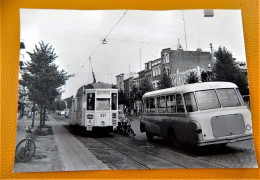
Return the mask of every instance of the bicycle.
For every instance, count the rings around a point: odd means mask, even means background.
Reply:
[[[20,141],[16,147],[15,156],[16,160],[20,162],[26,162],[30,160],[34,155],[36,150],[36,146],[33,140],[32,141],[32,137],[33,129],[31,127],[27,126],[26,125],[27,130],[26,131],[26,138]]]

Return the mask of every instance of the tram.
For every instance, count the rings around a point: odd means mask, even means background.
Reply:
[[[228,143],[250,139],[252,139],[252,129],[251,112],[245,104],[237,87],[235,84],[227,82],[206,82],[204,83],[197,83],[179,86],[151,92],[144,94],[143,99],[142,117],[140,121],[140,128],[141,132],[146,132],[148,140],[152,140],[154,136],[158,136],[170,139],[174,146],[178,146],[180,142],[191,144],[198,146],[203,146],[217,144],[225,145]]]
[[[93,83],[85,85],[78,89],[76,97],[72,99],[72,103],[70,107],[69,113],[69,119],[70,117],[69,123],[72,125],[77,125],[83,127],[87,131],[101,132],[105,132],[109,133],[116,129],[118,122],[118,89],[113,89],[111,84],[99,82],[97,83]]]

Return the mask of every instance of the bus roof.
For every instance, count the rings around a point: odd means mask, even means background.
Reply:
[[[143,96],[143,98],[147,97],[151,97],[156,96],[169,94],[174,93],[183,93],[195,91],[210,89],[223,88],[237,88],[237,87],[234,83],[226,82],[202,82],[204,83],[200,83],[188,84],[179,86],[165,89],[159,90],[154,91],[145,93]]]

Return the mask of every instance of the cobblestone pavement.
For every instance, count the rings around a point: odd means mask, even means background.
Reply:
[[[164,139],[156,136],[154,142],[150,143],[154,146],[165,148],[193,157],[218,165],[222,167],[231,168],[258,168],[257,164],[254,148],[253,140],[249,140],[233,143],[231,143],[226,146],[213,146],[207,147],[197,148],[190,146],[184,146],[178,149],[175,149],[170,146],[168,141]],[[133,129],[136,134],[136,139],[144,141],[145,143],[149,143],[146,137],[146,134],[140,132],[140,122],[138,117],[132,117],[132,116],[128,118],[132,120],[131,124]],[[68,122],[68,119],[61,116],[53,115],[57,121],[63,121]]]
[[[213,146],[200,148],[196,148],[188,146],[185,147],[185,146],[180,149],[174,149],[174,150],[184,154],[204,160],[224,167],[231,168],[256,168],[258,167],[255,154],[255,150],[253,140],[245,140],[247,141],[242,141],[234,143],[231,143],[226,146]],[[140,132],[139,123],[140,122],[139,118],[135,117],[130,117],[130,119],[133,119],[132,124],[131,122],[132,127],[137,135],[136,138],[147,142],[146,134]],[[173,149],[173,148],[169,146],[167,141],[164,139],[157,137],[155,137],[155,143],[159,145],[166,146],[164,147],[169,148]]]
[[[250,168],[248,167],[254,168],[258,168],[257,164],[254,147],[253,140],[245,140],[247,141],[243,141],[229,144],[225,147],[215,147],[214,149],[210,148],[211,152],[205,152],[203,155],[202,153],[198,155],[198,158],[204,160],[216,163],[216,164],[229,168]]]

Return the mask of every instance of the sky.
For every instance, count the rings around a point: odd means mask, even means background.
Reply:
[[[26,49],[21,50],[20,54],[24,55],[23,61],[30,61],[30,58],[26,52],[32,52],[39,40],[52,45],[58,57],[54,62],[59,66],[59,70],[63,69],[70,74],[74,74],[74,77],[70,78],[62,88],[64,91],[61,98],[66,98],[76,94],[78,88],[82,86],[93,82],[89,57],[91,58],[92,65],[97,81],[116,84],[116,80],[115,76],[122,73],[137,72],[144,69],[144,63],[159,58],[162,49],[170,48],[176,51],[178,39],[184,50],[193,51],[201,47],[202,51],[210,52],[210,44],[211,42],[215,51],[220,47],[226,47],[238,61],[246,61],[242,19],[240,10],[214,10],[214,17],[204,17],[204,10],[182,10],[160,11],[128,10],[59,10],[37,9],[20,9],[20,39],[25,43]],[[102,45],[102,39],[106,39],[107,43]]]

